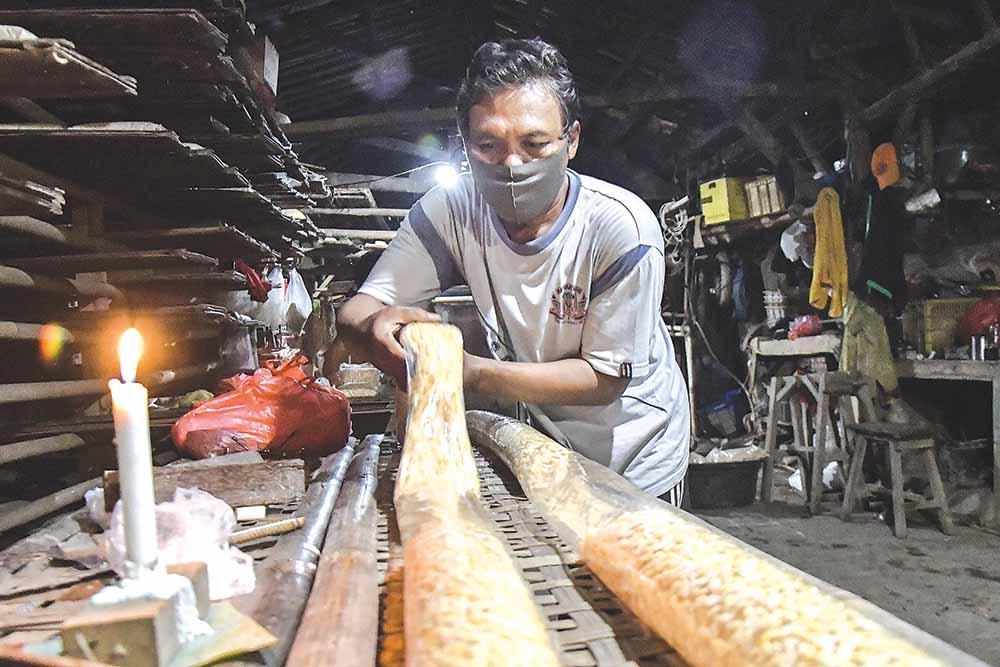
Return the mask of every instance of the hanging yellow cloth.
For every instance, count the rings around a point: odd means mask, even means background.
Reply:
[[[821,310],[826,309],[829,302],[829,317],[840,317],[843,313],[848,291],[847,260],[840,206],[839,196],[833,188],[827,187],[820,191],[814,210],[815,232],[816,240],[812,281],[809,296],[811,306]],[[832,291],[832,298],[828,292]]]

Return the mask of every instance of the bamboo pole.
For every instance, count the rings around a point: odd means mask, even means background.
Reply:
[[[72,398],[99,395],[108,392],[108,379],[82,380],[0,384],[0,405],[14,403]],[[153,372],[144,378],[144,383],[154,387],[184,380],[188,380],[211,373],[218,367],[217,361],[207,364]]]
[[[102,483],[102,478],[94,478],[33,501],[29,505],[0,515],[0,533],[25,524],[45,516],[81,500],[87,491],[99,487]]]
[[[287,662],[286,667],[324,667],[331,664],[340,667],[371,667],[375,666],[378,629],[378,583],[376,541],[376,509],[374,498],[377,481],[377,465],[382,435],[368,437],[349,469],[328,527],[312,591]]]
[[[277,638],[277,643],[262,652],[266,665],[278,667],[283,665],[290,649],[306,603],[316,570],[316,563],[331,514],[353,454],[355,442],[353,438],[341,451],[326,458],[309,488],[297,514],[306,520],[303,530],[281,536],[258,575],[252,617]]]
[[[78,448],[86,444],[85,440],[74,434],[64,434],[26,441],[0,445],[0,465],[46,454]]]

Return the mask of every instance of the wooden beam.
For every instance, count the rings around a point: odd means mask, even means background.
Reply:
[[[343,229],[324,229],[328,239],[347,239],[371,241],[379,240],[390,241],[395,237],[396,232],[391,230]]]
[[[317,120],[295,122],[283,125],[282,128],[289,139],[296,140],[321,137],[332,138],[346,138],[389,134],[404,130],[432,130],[445,128],[452,129],[457,125],[454,107],[384,112],[363,115]]]
[[[823,158],[821,152],[811,139],[803,126],[797,120],[790,123],[789,127],[798,142],[809,159],[816,172],[826,177],[832,173],[830,168]]]
[[[67,488],[33,501],[28,505],[0,515],[0,533],[25,524],[45,516],[82,500],[87,491],[100,486],[101,478],[94,478]]]
[[[1000,28],[993,28],[984,37],[967,45],[951,56],[899,86],[887,95],[865,108],[858,114],[857,122],[871,123],[882,118],[907,103],[925,98],[933,93],[933,88],[943,80],[962,69],[1000,45]]]
[[[336,215],[356,217],[370,217],[381,216],[402,218],[408,214],[409,209],[401,208],[313,208],[309,209],[304,209],[304,213],[319,215]]]
[[[350,187],[363,187],[373,191],[409,193],[414,194],[422,194],[433,188],[436,184],[429,181],[425,183],[413,178],[371,175],[336,172],[325,172],[328,184],[331,188]]]
[[[31,440],[0,445],[0,465],[38,456],[83,447],[87,443],[76,434],[63,434]]]
[[[797,98],[826,96],[833,95],[825,89],[807,82],[750,82],[742,81],[710,80],[702,83],[692,84],[666,83],[651,87],[645,86],[637,86],[624,89],[612,95],[594,95],[581,98],[582,104],[591,108],[620,107],[652,102],[677,101],[696,99],[730,99],[736,97],[778,97]]]
[[[361,143],[384,150],[410,155],[433,161],[448,161],[450,156],[447,150],[424,145],[417,143],[389,137],[372,137],[363,139]]]
[[[785,153],[784,147],[764,122],[760,121],[745,105],[737,108],[733,105],[725,105],[724,109],[749,142],[753,145],[775,166],[779,165],[783,158]]]
[[[51,124],[65,127],[65,123],[60,119],[30,99],[22,97],[0,97],[0,106],[20,116],[26,120],[39,123]]]
[[[197,488],[210,493],[233,507],[240,507],[275,504],[282,504],[301,499],[305,490],[304,462],[300,459],[214,466],[167,466],[154,468],[153,475],[156,503],[172,500],[176,488]],[[119,475],[117,470],[104,472],[105,505],[110,511],[120,496]]]

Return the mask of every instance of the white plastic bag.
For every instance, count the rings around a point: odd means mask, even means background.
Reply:
[[[252,317],[276,329],[285,324],[286,307],[285,302],[285,280],[280,266],[274,266],[267,274],[265,278],[271,285],[267,301],[259,305]]]
[[[255,581],[252,558],[228,543],[229,536],[236,527],[236,519],[233,511],[225,502],[202,490],[177,488],[173,500],[156,505],[156,516],[160,565],[194,562],[205,562],[208,569],[210,596],[214,601],[253,592]],[[103,535],[102,546],[105,558],[113,570],[120,575],[124,575],[126,555],[123,511],[120,500],[112,512],[110,529]]]
[[[312,300],[309,292],[306,287],[303,279],[297,270],[293,268],[290,272],[284,295],[285,311],[285,321],[291,334],[297,335],[301,333],[306,321],[312,312]]]

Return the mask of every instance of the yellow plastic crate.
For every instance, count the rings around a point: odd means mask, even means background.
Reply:
[[[782,194],[778,186],[776,179],[773,175],[757,177],[745,183],[745,189],[750,219],[776,213],[784,209],[784,203]]]
[[[740,178],[728,177],[706,182],[700,184],[700,195],[704,224],[708,225],[748,219],[749,213],[744,187],[746,179]]]
[[[908,329],[907,337],[922,353],[942,352],[963,342],[956,341],[957,329],[960,320],[970,306],[978,302],[978,298],[951,298],[926,300],[914,306],[904,319],[904,329]]]

